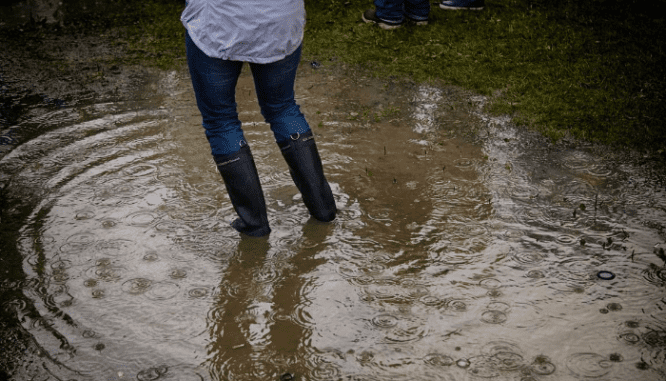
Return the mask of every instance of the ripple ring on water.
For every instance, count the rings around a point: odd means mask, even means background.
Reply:
[[[573,244],[578,241],[577,240],[574,236],[568,235],[564,234],[566,235],[561,235],[556,238],[556,239],[559,243],[569,245]]]
[[[143,370],[139,371],[137,374],[137,379],[140,381],[152,381],[157,379],[167,373],[168,367],[164,365],[150,368]]]
[[[395,317],[391,315],[387,314],[383,314],[375,317],[371,320],[372,324],[376,327],[383,328],[391,328],[397,325],[398,321],[399,320]]]
[[[534,252],[528,251],[530,252],[519,251],[521,252],[513,252],[511,256],[517,262],[523,264],[534,264],[542,262],[544,259],[544,255],[540,253]]]
[[[67,242],[74,243],[82,243],[89,244],[95,241],[96,239],[96,235],[90,232],[84,232],[80,233],[77,233],[72,235],[66,239]]]
[[[140,212],[135,212],[127,216],[126,218],[129,224],[133,226],[147,226],[153,223],[158,217],[155,213],[147,211],[138,211]]]
[[[424,356],[424,362],[429,365],[436,366],[449,366],[454,365],[455,361],[452,357],[436,353],[432,353]]]
[[[479,283],[480,286],[486,289],[496,289],[500,287],[501,287],[501,282],[498,280],[494,278],[488,278],[481,280]]]
[[[452,299],[453,300],[447,300],[446,303],[446,307],[457,312],[463,312],[467,310],[467,305],[464,301]]]
[[[640,340],[640,336],[632,332],[626,332],[619,335],[619,338],[623,341],[628,344],[633,344],[638,343]]]
[[[481,321],[491,324],[500,324],[506,322],[508,318],[506,314],[504,312],[495,310],[487,310],[482,313],[481,317]]]
[[[187,271],[184,269],[178,268],[176,268],[172,270],[169,275],[172,279],[182,279],[187,277]]]
[[[454,161],[454,165],[459,168],[468,168],[474,165],[474,161],[473,159],[465,158],[459,158]]]
[[[199,288],[195,288],[188,291],[188,296],[191,298],[203,298],[207,296],[209,292],[207,288],[203,287],[197,287]]]
[[[139,164],[125,169],[124,168],[123,173],[129,176],[135,177],[139,177],[148,175],[153,173],[157,171],[157,166],[150,164]]]
[[[65,270],[71,267],[71,261],[65,260],[57,260],[51,264],[51,268],[55,270]]]
[[[594,353],[574,353],[566,360],[567,368],[577,376],[588,377],[601,377],[609,373],[613,364],[613,363],[604,356]]]
[[[425,295],[420,298],[419,301],[423,304],[427,306],[439,306],[443,304],[444,302],[435,296],[431,295]]]
[[[527,272],[526,275],[528,278],[537,279],[544,278],[545,276],[545,275],[542,271],[538,270],[531,270]]]
[[[141,294],[147,291],[152,285],[152,281],[148,279],[142,278],[134,278],[136,279],[131,279],[127,281],[122,284],[122,290],[127,293],[135,295]]]
[[[554,373],[556,369],[555,365],[545,356],[537,356],[532,363],[530,367],[533,372],[539,375],[548,375]]]
[[[180,285],[170,282],[163,281],[161,282],[157,282],[151,285],[149,289],[146,293],[146,298],[157,301],[170,299],[174,297],[179,293],[180,289]]]
[[[427,333],[427,329],[423,326],[414,326],[404,329],[399,327],[391,329],[386,336],[387,341],[393,343],[402,343],[413,342],[422,339]]]

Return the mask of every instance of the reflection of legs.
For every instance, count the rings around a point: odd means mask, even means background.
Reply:
[[[231,260],[229,266],[223,271],[225,275],[208,321],[211,340],[208,350],[208,362],[215,379],[226,380],[273,380],[286,373],[305,375],[309,373],[306,349],[312,331],[301,318],[290,319],[270,317],[297,315],[298,308],[308,304],[307,295],[303,293],[304,285],[308,284],[314,270],[327,259],[315,255],[323,250],[327,238],[334,226],[310,221],[303,228],[303,246],[285,263],[279,262],[273,263],[266,258],[270,247],[268,240],[245,237],[238,243],[238,255]],[[257,282],[255,275],[267,266],[274,266],[279,275],[272,281]]]
[[[230,263],[226,270],[224,280],[220,288],[220,293],[213,308],[215,312],[210,314],[214,319],[209,321],[209,330],[212,339],[208,349],[211,373],[222,372],[213,378],[223,380],[234,379],[232,380],[272,379],[269,374],[254,374],[261,372],[278,372],[278,369],[272,371],[264,366],[258,366],[258,361],[265,361],[263,347],[269,339],[267,318],[272,307],[270,301],[270,284],[256,283],[254,274],[265,264],[267,254],[270,247],[268,240],[245,237],[238,243],[238,255]]]
[[[273,63],[261,65],[257,64],[251,64],[258,99],[262,114],[266,121],[270,124],[276,140],[289,167],[292,178],[302,195],[305,204],[312,216],[321,221],[328,222],[335,218],[336,208],[330,187],[324,175],[321,160],[309,126],[294,99],[294,83],[301,52],[300,46],[295,52],[281,60]]]
[[[313,277],[312,272],[320,265],[325,263],[326,259],[316,255],[324,249],[326,239],[330,233],[333,226],[329,224],[321,224],[311,221],[303,226],[303,245],[288,262],[279,278],[281,281],[275,285],[273,301],[277,312],[284,314],[291,314],[294,319],[276,319],[270,328],[271,338],[268,349],[270,352],[285,356],[281,360],[289,363],[288,368],[281,369],[281,373],[288,372],[296,375],[295,380],[307,379],[309,364],[307,360],[309,353],[307,346],[308,340],[312,334],[312,330],[302,318],[302,314],[308,312],[299,310],[309,304],[308,295],[304,292]]]
[[[186,34],[186,43],[188,64],[198,107],[202,115],[203,125],[214,158],[224,182],[234,208],[240,217],[231,224],[237,231],[254,236],[262,236],[270,233],[267,217],[265,201],[251,152],[245,141],[236,109],[235,89],[242,66],[242,62],[218,59],[209,57],[199,49]]]

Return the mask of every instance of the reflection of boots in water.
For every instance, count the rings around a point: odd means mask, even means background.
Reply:
[[[327,246],[326,240],[330,235],[335,226],[331,224],[323,224],[311,218],[303,227],[302,241],[294,247],[295,253],[283,267],[278,281],[274,286],[273,307],[277,315],[293,316],[289,319],[275,319],[270,329],[270,342],[267,351],[271,353],[277,353],[285,360],[279,370],[282,375],[280,381],[287,381],[304,379],[311,371],[312,364],[309,360],[311,353],[309,340],[312,336],[312,328],[298,316],[300,311],[307,313],[311,302],[311,288],[307,285],[317,283],[315,272],[316,268],[328,262],[326,258],[318,254],[324,251]]]
[[[227,155],[214,155],[218,170],[222,177],[234,208],[240,218],[232,222],[232,226],[239,232],[252,236],[258,237],[268,235],[271,231],[268,221],[265,201],[254,160],[249,147],[246,142],[237,152]]]
[[[305,204],[308,209],[310,214],[319,221],[326,222],[332,221],[335,217],[337,211],[331,189],[324,175],[321,160],[314,139],[313,132],[309,131],[306,133],[292,135],[290,140],[279,144],[283,156],[290,168],[290,173],[295,184],[301,193]]]
[[[219,376],[213,378],[223,380],[232,379],[237,380],[258,379],[249,375],[255,369],[266,369],[260,367],[265,363],[257,361],[264,355],[262,349],[270,338],[269,333],[270,316],[273,308],[271,300],[271,284],[258,282],[254,277],[266,264],[266,258],[271,245],[268,239],[241,236],[237,249],[237,255],[230,258],[228,267],[223,270],[224,277],[218,289],[228,291],[219,293],[213,306],[214,313],[208,314],[215,319],[208,319],[208,330],[211,339],[207,349],[210,372]]]

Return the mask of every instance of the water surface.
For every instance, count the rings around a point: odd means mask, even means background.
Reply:
[[[663,246],[666,199],[660,172],[629,157],[593,146],[553,145],[478,111],[486,99],[453,89],[376,80],[353,71],[320,66],[317,70],[304,63],[297,81],[297,98],[312,127],[340,213],[332,224],[312,222],[258,108],[249,69],[244,70],[237,89],[240,116],[261,177],[273,234],[267,239],[242,238],[228,225],[235,215],[211,157],[186,71],[165,73],[143,84],[134,98],[87,102],[40,113],[12,128],[44,131],[6,151],[0,165],[6,198],[30,200],[27,216],[17,228],[16,256],[22,271],[1,284],[9,298],[1,306],[16,316],[14,324],[29,336],[26,353],[12,363],[13,379],[142,380],[277,380],[287,372],[299,380],[660,380],[666,377],[665,262],[657,255]]]

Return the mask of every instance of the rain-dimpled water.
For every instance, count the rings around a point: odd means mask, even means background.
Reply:
[[[32,138],[4,148],[0,164],[5,197],[25,199],[25,217],[17,228],[16,250],[23,274],[1,284],[11,297],[1,305],[16,316],[15,327],[26,334],[25,353],[12,361],[16,380],[363,380],[663,380],[666,376],[665,249],[666,194],[658,169],[606,148],[578,143],[553,145],[534,134],[512,126],[506,118],[489,117],[480,111],[487,99],[457,89],[371,78],[353,70],[303,62],[296,83],[296,98],[312,128],[339,211],[335,222],[324,224],[311,219],[258,107],[250,72],[246,65],[237,87],[238,111],[260,175],[273,231],[267,239],[242,237],[228,225],[236,216],[211,156],[186,70],[161,73],[143,84],[135,98],[83,102],[45,110],[11,128],[42,130]]]

